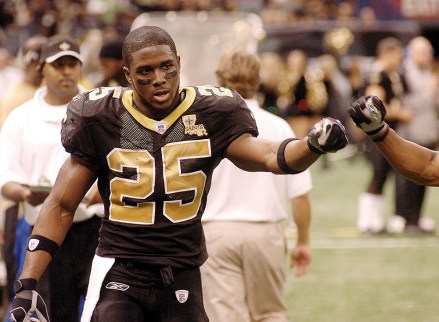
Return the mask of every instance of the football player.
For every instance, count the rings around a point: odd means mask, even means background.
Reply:
[[[94,259],[86,301],[81,321],[130,321],[134,322],[153,321],[208,321],[202,302],[200,268],[207,256],[201,221],[212,172],[224,156],[246,171],[268,171],[279,174],[303,172],[324,153],[337,151],[348,143],[341,122],[330,118],[322,120],[311,129],[307,138],[300,140],[288,139],[282,142],[273,142],[256,138],[257,128],[251,113],[239,94],[229,89],[211,86],[199,86],[180,88],[180,60],[173,40],[167,32],[155,26],[144,26],[129,32],[123,43],[124,72],[132,89],[119,87],[94,89],[76,96],[69,105],[62,127],[62,144],[71,155],[61,168],[54,186],[43,206],[33,232],[35,241],[32,251],[28,251],[14,306],[29,314],[38,309],[38,295],[33,288],[34,283],[42,274],[61,243],[72,221],[73,213],[94,181],[98,178],[98,185],[105,207],[96,255]]]

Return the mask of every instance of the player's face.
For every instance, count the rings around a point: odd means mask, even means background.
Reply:
[[[55,104],[55,105],[68,103],[78,92],[78,84],[81,74],[81,62],[73,56],[63,56],[51,63],[44,64],[43,69],[43,74],[48,90],[48,95],[51,101],[50,103]]]
[[[172,111],[179,104],[179,97],[178,92],[179,88],[180,68],[180,64],[179,57],[174,54],[168,45],[159,45],[144,48],[131,54],[132,61],[130,66],[124,68],[125,73],[134,90],[134,95],[135,105],[140,103],[144,106],[137,106],[148,116],[153,118],[164,117]]]

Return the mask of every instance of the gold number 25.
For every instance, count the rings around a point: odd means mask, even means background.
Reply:
[[[137,172],[137,179],[114,178],[110,183],[110,210],[109,219],[121,222],[146,225],[154,223],[156,202],[141,202],[134,204],[127,204],[123,201],[123,197],[139,199],[145,199],[154,192],[156,169],[155,160],[149,152],[145,150],[114,149],[106,158],[110,169],[116,172],[122,172],[124,168],[134,168]],[[195,217],[199,209],[206,181],[206,175],[202,170],[188,173],[181,172],[181,164],[184,160],[211,157],[210,139],[169,143],[161,148],[163,163],[163,175],[166,194],[188,191],[193,191],[194,197],[191,202],[183,204],[182,200],[164,201],[163,210],[163,215],[173,222],[181,222]]]

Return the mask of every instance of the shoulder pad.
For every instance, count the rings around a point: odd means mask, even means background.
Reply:
[[[227,111],[231,109],[235,109],[237,105],[242,105],[246,106],[244,100],[239,93],[234,90],[228,88],[209,85],[205,85],[203,86],[196,86],[195,88],[197,92],[197,100],[202,100],[204,104],[211,106],[216,106],[220,110]]]
[[[106,113],[108,109],[115,106],[119,106],[119,104],[111,104],[110,102],[115,99],[120,99],[127,88],[117,87],[100,87],[98,88],[92,89],[83,93],[76,95],[69,104],[68,108],[70,112],[80,115],[84,117],[91,117],[102,113],[102,112]]]

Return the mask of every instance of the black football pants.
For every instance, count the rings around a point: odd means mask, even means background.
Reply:
[[[93,312],[92,322],[118,322],[122,321],[139,322],[208,322],[203,303],[200,270],[195,268],[177,271],[167,267],[161,269],[156,267],[140,267],[124,262],[117,261],[107,275],[101,288],[100,298]]]

